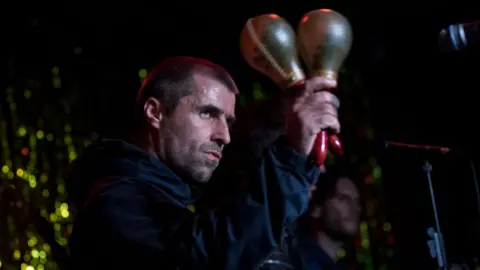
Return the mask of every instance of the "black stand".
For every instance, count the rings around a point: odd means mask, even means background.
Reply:
[[[474,184],[476,194],[477,204],[477,208],[479,216],[480,216],[480,190],[477,178],[477,176],[474,163],[473,162],[470,158],[469,160],[469,162],[472,172],[472,173]]]
[[[446,253],[445,248],[443,235],[441,231],[434,191],[431,176],[432,167],[428,160],[426,160],[423,168],[426,174],[429,186],[430,193],[435,221],[435,226],[429,228],[427,232],[431,239],[427,243],[430,249],[430,253],[432,258],[436,258],[438,263],[439,269],[447,270],[448,268]]]

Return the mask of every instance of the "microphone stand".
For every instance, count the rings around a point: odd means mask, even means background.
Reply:
[[[441,231],[436,202],[435,197],[434,189],[431,176],[432,166],[427,159],[425,162],[423,168],[425,172],[428,182],[435,222],[435,230],[431,226],[427,231],[428,235],[432,238],[427,243],[430,248],[430,253],[433,258],[437,257],[438,266],[439,264],[440,269],[447,270],[448,268],[446,252],[443,235]]]
[[[469,162],[472,172],[472,173],[474,184],[476,195],[477,203],[477,207],[478,213],[480,216],[480,190],[478,182],[477,177],[475,166],[472,160],[470,159],[469,158]]]
[[[431,257],[436,258],[438,263],[439,269],[448,270],[448,267],[446,251],[443,234],[441,230],[434,189],[431,174],[432,166],[428,160],[429,159],[425,159],[423,169],[425,173],[427,178],[434,216],[435,222],[434,226],[428,228],[426,233],[430,236],[430,240],[426,241],[429,248]],[[443,153],[447,153],[451,151],[451,149],[445,147],[426,145],[421,145],[411,144],[400,142],[389,141],[385,143],[385,148],[394,147],[413,149],[434,150]]]
[[[430,254],[432,258],[436,258],[440,269],[448,269],[446,250],[443,235],[440,226],[434,190],[431,176],[432,166],[426,158],[423,168],[425,172],[428,182],[430,194],[435,221],[435,226],[429,227],[427,233],[431,239],[426,242],[430,249]],[[452,151],[451,148],[432,145],[425,145],[411,144],[402,142],[390,141],[385,141],[385,148],[396,147],[400,148],[415,149],[430,151],[438,151],[442,153],[448,153]],[[478,215],[480,215],[480,189],[474,164],[472,160],[466,156],[463,156],[467,158],[472,174],[474,185]]]

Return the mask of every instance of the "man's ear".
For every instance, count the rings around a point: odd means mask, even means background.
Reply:
[[[144,114],[147,124],[152,127],[156,129],[160,129],[160,123],[164,116],[164,111],[165,111],[163,106],[159,100],[153,97],[149,97],[146,101],[144,105]]]
[[[323,210],[323,207],[319,206],[314,206],[311,208],[310,215],[311,217],[315,219],[317,219],[321,218]]]

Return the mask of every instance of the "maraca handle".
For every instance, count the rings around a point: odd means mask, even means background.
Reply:
[[[322,167],[324,165],[328,152],[329,145],[335,154],[339,155],[343,155],[343,148],[340,140],[337,135],[333,134],[328,135],[327,131],[321,131],[317,136],[315,142],[314,147],[312,151],[312,154],[315,159],[317,163],[318,167]]]
[[[317,136],[312,150],[311,155],[317,163],[318,167],[322,167],[324,165],[328,152],[329,146],[334,153],[338,155],[343,155],[343,148],[340,140],[337,135],[333,134],[328,134],[326,130],[320,132]],[[289,87],[290,91],[286,92],[294,94],[298,93],[297,88],[304,87],[305,80],[303,80],[298,82],[294,85]]]

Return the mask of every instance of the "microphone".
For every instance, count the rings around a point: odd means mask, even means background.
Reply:
[[[401,148],[414,149],[430,151],[437,151],[443,153],[448,153],[453,151],[453,149],[447,147],[432,145],[412,144],[403,142],[395,141],[385,141],[385,148]]]
[[[438,43],[439,49],[443,52],[451,52],[460,50],[465,48],[468,46],[473,45],[480,42],[480,20],[474,22],[459,24],[453,24],[445,28],[440,31],[438,39]]]

